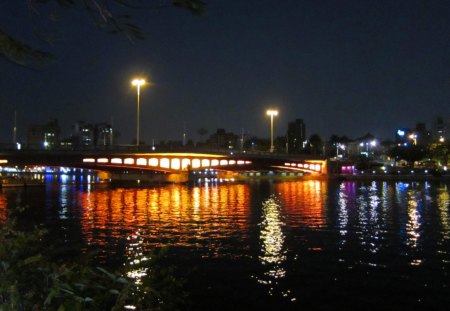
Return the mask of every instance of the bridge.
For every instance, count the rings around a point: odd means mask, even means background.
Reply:
[[[316,159],[299,155],[237,153],[239,154],[184,152],[154,152],[146,153],[113,151],[103,150],[101,151],[12,151],[0,152],[0,165],[15,166],[40,166],[81,168],[104,172],[117,176],[125,171],[129,174],[129,172],[149,172],[183,176],[204,170],[214,170],[223,174],[270,171],[275,172],[296,172],[311,175],[325,175],[327,171],[327,164],[325,159]]]

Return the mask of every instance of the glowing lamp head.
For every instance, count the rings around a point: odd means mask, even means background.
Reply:
[[[143,79],[136,79],[132,80],[131,84],[134,86],[141,86],[145,84],[147,82]]]
[[[269,116],[278,116],[278,110],[276,110],[270,109],[266,111],[266,114]]]

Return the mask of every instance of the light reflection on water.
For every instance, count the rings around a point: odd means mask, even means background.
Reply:
[[[5,221],[7,218],[7,199],[5,195],[1,192],[0,193],[0,223]]]
[[[81,223],[84,239],[91,245],[104,245],[106,236],[112,238],[119,239],[125,234],[129,234],[145,228],[145,245],[152,247],[169,245],[173,246],[204,247],[208,248],[212,253],[217,255],[221,248],[220,239],[245,236],[245,230],[248,225],[249,207],[249,187],[245,185],[237,185],[226,187],[199,187],[191,188],[179,185],[146,189],[128,189],[120,188],[113,191],[91,191],[80,193],[80,199],[83,210]]]
[[[286,259],[286,252],[284,248],[285,237],[283,231],[285,224],[281,218],[281,206],[276,197],[273,196],[262,203],[262,219],[260,226],[261,254],[259,255],[259,259],[263,267],[263,277],[256,277],[259,283],[268,286],[268,291],[270,295],[273,295],[279,283],[279,279],[285,278],[286,271],[283,264]],[[288,291],[282,295],[286,296],[290,293]]]
[[[446,290],[450,280],[450,197],[448,184],[420,182],[356,181],[332,182],[311,180],[295,182],[237,184],[203,187],[191,187],[180,185],[146,188],[114,188],[68,184],[27,191],[7,189],[0,190],[0,221],[4,220],[8,209],[18,205],[28,205],[34,209],[33,214],[43,213],[38,219],[69,242],[81,239],[83,251],[98,250],[98,260],[106,263],[113,258],[130,267],[129,274],[139,284],[150,271],[146,269],[132,269],[133,265],[146,260],[148,252],[157,247],[168,246],[183,250],[175,260],[182,268],[185,260],[198,262],[197,270],[214,267],[203,274],[210,278],[207,288],[221,288],[220,293],[230,286],[236,298],[228,297],[231,305],[234,299],[247,299],[251,296],[258,297],[264,307],[264,297],[278,297],[293,306],[304,305],[309,307],[329,301],[344,304],[349,293],[358,292],[351,300],[357,306],[363,306],[364,301],[375,300],[373,292],[380,296],[378,303],[389,303],[395,306],[436,306],[431,297]],[[240,280],[234,284],[218,283],[221,275]],[[192,290],[200,292],[207,290],[191,284]],[[394,290],[398,298],[386,299]],[[215,266],[209,262],[220,262],[220,268]],[[227,307],[227,301],[221,301]]]

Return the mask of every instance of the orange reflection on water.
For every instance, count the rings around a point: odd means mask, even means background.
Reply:
[[[111,238],[126,237],[139,230],[145,237],[144,242],[159,246],[170,245],[195,245],[203,240],[208,240],[208,243],[215,244],[214,240],[240,234],[248,227],[249,217],[250,191],[248,185],[242,184],[203,187],[189,187],[180,185],[143,189],[107,189],[100,191],[80,193],[80,203],[82,207],[81,224],[84,237],[91,245],[104,245],[111,242]]]
[[[5,195],[2,193],[0,193],[0,222],[5,222],[7,218],[7,203]]]
[[[322,227],[324,224],[325,215],[324,215],[327,191],[327,182],[316,180],[306,180],[304,181],[276,183],[275,188],[278,193],[283,206],[287,214],[291,215],[291,217],[287,217],[287,225],[295,227],[305,225],[311,227]]]

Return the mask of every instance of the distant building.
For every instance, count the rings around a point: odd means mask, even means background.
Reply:
[[[95,125],[94,140],[94,145],[97,146],[109,146],[113,145],[113,131],[112,126],[106,123],[98,123]]]
[[[426,127],[425,123],[418,123],[417,122],[415,131],[410,136],[410,138],[415,139],[416,144],[420,145],[424,145],[432,142],[432,137],[431,132],[426,129]]]
[[[90,147],[94,146],[94,127],[92,124],[84,122],[85,121],[80,121],[76,123],[75,124],[72,129],[72,133],[71,137],[73,142],[73,145],[75,148],[80,147]]]
[[[27,144],[29,149],[46,149],[50,150],[59,148],[61,130],[58,123],[57,119],[51,119],[48,123],[44,124],[34,124],[29,127],[27,133]]]
[[[450,125],[449,124],[450,122],[445,122],[444,118],[440,116],[434,120],[433,125],[433,139],[436,141],[442,142],[447,141],[450,139],[449,134],[449,129]]]
[[[288,123],[287,138],[287,144],[288,144],[287,148],[289,153],[294,153],[301,152],[305,147],[306,137],[306,133],[305,124],[303,120],[304,119],[296,119],[295,121],[291,122]]]
[[[234,134],[230,132],[226,132],[225,129],[217,129],[216,133],[212,134],[206,141],[206,145],[212,148],[223,149],[234,149],[238,147],[238,135]]]
[[[412,144],[417,145],[424,145],[429,143],[432,141],[432,137],[431,132],[426,129],[425,123],[417,123],[415,129],[403,128],[397,129],[395,137],[395,142],[399,145],[407,146]]]

